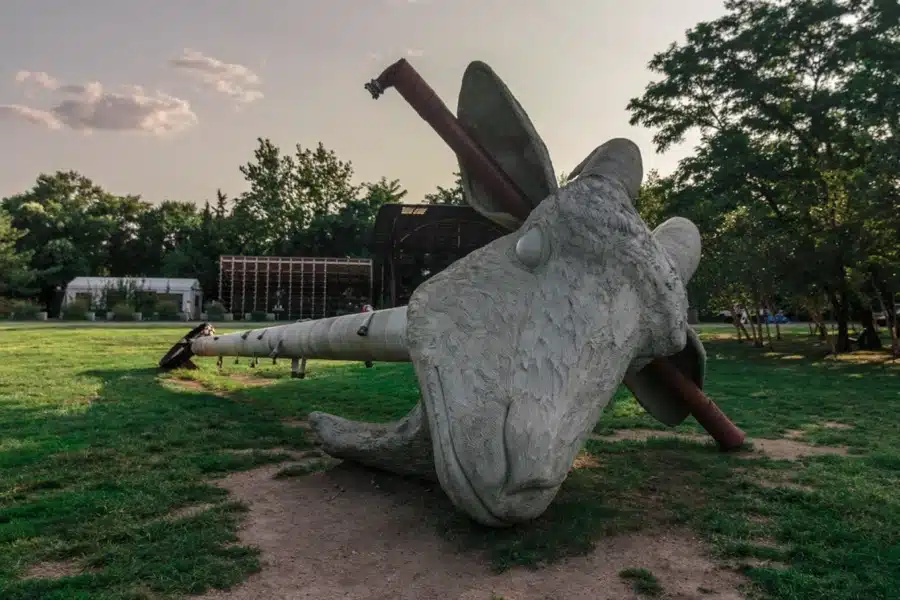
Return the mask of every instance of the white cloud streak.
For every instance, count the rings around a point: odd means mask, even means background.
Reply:
[[[188,101],[160,92],[149,92],[139,86],[120,86],[110,89],[98,82],[79,84],[62,83],[52,76],[44,72],[20,71],[16,76],[16,81],[28,90],[41,90],[50,94],[55,100],[49,108],[45,109],[15,104],[0,105],[0,118],[23,121],[53,129],[67,128],[84,132],[102,131],[135,132],[158,136],[181,132],[197,124],[198,120]]]
[[[416,48],[408,48],[398,53],[376,52],[370,52],[367,54],[367,58],[374,61],[391,60],[395,60],[398,54],[405,57],[412,58],[420,58],[426,55],[424,50]]]
[[[241,104],[248,104],[261,99],[265,96],[259,88],[261,84],[261,78],[249,68],[243,65],[235,63],[227,63],[218,59],[205,55],[198,51],[190,49],[185,49],[180,57],[169,60],[169,66],[188,74],[198,80],[206,87],[231,98]]]
[[[11,120],[24,121],[34,125],[41,125],[49,129],[55,130],[62,128],[62,122],[51,113],[44,110],[32,108],[24,105],[11,104],[0,105],[0,120]]]

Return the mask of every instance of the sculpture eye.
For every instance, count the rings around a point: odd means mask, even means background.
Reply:
[[[543,261],[545,257],[545,251],[544,236],[539,228],[533,228],[524,235],[516,242],[515,249],[516,256],[521,263],[528,268],[533,269],[539,266]]]

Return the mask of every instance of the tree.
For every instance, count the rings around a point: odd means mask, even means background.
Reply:
[[[185,276],[184,269],[172,268],[171,264],[179,262],[176,257],[190,251],[189,247],[193,236],[200,224],[200,219],[195,205],[191,203],[166,200],[155,206],[150,207],[140,215],[138,222],[139,237],[134,241],[132,252],[136,262],[128,269],[128,275],[152,276]]]
[[[454,174],[454,183],[452,187],[446,189],[442,186],[438,186],[436,191],[425,195],[423,199],[424,204],[454,205],[463,206],[468,204],[464,195],[462,183],[461,173],[457,171]]]
[[[234,233],[238,236],[238,243],[248,254],[273,254],[290,239],[296,226],[303,227],[309,218],[306,208],[298,199],[294,189],[296,168],[293,157],[286,155],[268,139],[258,138],[258,146],[254,153],[254,160],[240,167],[241,172],[250,186],[249,190],[235,200],[231,217],[236,225]]]
[[[377,213],[384,204],[400,202],[408,193],[401,187],[398,180],[389,181],[383,177],[377,182],[364,184],[359,195],[348,199],[336,213],[315,215],[305,235],[308,246],[315,255],[346,257],[366,257],[370,255],[369,242]]]
[[[384,203],[401,201],[407,194],[397,180],[382,179],[361,185],[354,184],[352,164],[341,160],[321,143],[309,149],[296,145],[294,154],[285,154],[268,139],[259,138],[252,160],[240,168],[250,188],[233,202],[219,189],[214,200],[203,205],[169,200],[152,205],[135,196],[113,196],[84,176],[73,171],[39,175],[32,189],[3,200],[0,208],[0,291],[24,295],[26,280],[33,279],[43,301],[49,305],[60,299],[61,288],[77,275],[197,277],[207,297],[214,298],[218,291],[218,265],[221,254],[250,254],[326,256],[367,256],[369,234],[379,209]]]
[[[34,186],[26,192],[4,199],[0,203],[10,214],[13,227],[29,232],[16,242],[17,251],[31,255],[31,267],[36,273],[35,284],[41,302],[47,305],[50,312],[55,312],[61,296],[59,292],[73,278],[80,275],[108,275],[111,267],[125,269],[132,261],[127,252],[130,241],[136,238],[137,218],[148,206],[135,197],[120,198],[108,193],[85,176],[73,171],[60,171],[51,175],[43,174],[39,175]]]
[[[235,200],[232,216],[242,249],[253,254],[302,255],[317,254],[328,244],[323,241],[322,223],[328,222],[359,195],[361,188],[352,182],[353,172],[352,163],[339,160],[334,151],[325,148],[321,142],[313,149],[296,145],[294,155],[285,155],[270,140],[260,138],[258,147],[254,154],[254,160],[241,167],[241,171],[250,185],[250,190]]]
[[[682,161],[677,175],[683,188],[696,188],[706,200],[706,225],[716,227],[716,213],[731,224],[731,230],[706,229],[704,234],[741,242],[748,258],[738,269],[747,269],[746,283],[755,281],[762,266],[771,270],[753,293],[771,295],[774,278],[797,294],[821,284],[838,321],[837,351],[850,349],[848,326],[854,294],[849,273],[883,249],[885,229],[896,231],[900,73],[895,67],[900,53],[900,27],[895,6],[873,0],[727,0],[728,15],[692,28],[684,44],[675,44],[652,58],[649,67],[663,78],[648,85],[642,97],[630,100],[631,123],[655,128],[654,142],[660,152],[681,141],[690,130],[700,130],[701,146],[697,156]],[[695,217],[696,209],[684,215]]]
[[[28,233],[17,229],[13,226],[11,216],[4,210],[0,209],[0,295],[20,296],[29,295],[34,291],[28,286],[37,276],[30,267],[31,254],[27,252],[20,252],[16,250],[16,244]]]

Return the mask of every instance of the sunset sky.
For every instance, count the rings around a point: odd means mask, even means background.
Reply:
[[[447,147],[394,90],[374,102],[362,86],[398,58],[406,57],[454,111],[462,73],[471,59],[489,63],[521,102],[548,146],[557,172],[570,170],[593,148],[611,137],[628,136],[640,145],[646,167],[668,172],[692,149],[690,143],[659,156],[653,152],[651,131],[629,126],[626,105],[651,79],[646,63],[696,23],[723,15],[722,0],[335,0],[209,0],[138,2],[131,0],[12,0],[4,3],[0,35],[0,197],[27,190],[39,173],[74,168],[115,194],[135,193],[152,202],[168,199],[202,202],[220,188],[232,197],[247,189],[238,167],[251,158],[258,137],[268,137],[284,149],[322,143],[353,164],[359,181],[397,177],[415,202],[438,185],[449,185],[457,163]]]

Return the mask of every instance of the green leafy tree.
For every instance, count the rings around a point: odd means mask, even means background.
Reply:
[[[825,291],[838,323],[837,351],[850,349],[848,326],[854,294],[849,273],[881,250],[887,237],[882,230],[896,229],[896,215],[898,102],[900,95],[900,31],[896,7],[873,0],[727,0],[725,17],[693,27],[682,44],[675,44],[652,58],[649,67],[662,76],[628,104],[633,123],[656,129],[654,140],[658,151],[665,151],[691,131],[701,132],[700,152],[679,165],[680,186],[694,189],[706,205],[687,205],[688,215],[707,225],[705,234],[740,247],[745,260],[733,266],[749,296],[772,295],[773,281],[800,295],[817,288]],[[761,267],[771,271],[758,278]]]
[[[304,148],[298,144],[293,155],[285,154],[269,140],[260,138],[252,161],[241,167],[241,171],[250,186],[250,190],[236,199],[231,217],[241,247],[247,252],[254,254],[297,255],[316,255],[325,252],[333,243],[334,236],[329,227],[348,204],[356,201],[361,191],[360,186],[354,184],[352,163],[340,160],[334,151],[328,149],[320,142],[313,148]]]
[[[139,199],[131,197],[121,198],[108,193],[85,176],[73,171],[60,171],[51,175],[43,174],[39,175],[34,186],[26,192],[4,199],[1,204],[10,215],[13,227],[29,232],[16,243],[17,251],[31,255],[31,268],[36,272],[35,283],[41,302],[56,311],[61,289],[73,278],[80,275],[106,275],[113,269],[124,269],[134,260],[128,253],[130,242],[137,237],[137,216],[147,208]]]
[[[17,229],[13,226],[11,216],[5,211],[0,208],[0,295],[19,296],[26,296],[36,291],[29,287],[37,275],[30,267],[31,254],[27,252],[21,252],[16,249],[17,243],[28,233]]]
[[[438,186],[436,191],[425,195],[423,199],[423,204],[454,205],[463,206],[467,204],[463,191],[461,173],[459,172],[454,172],[454,183],[449,189],[442,186]]]

